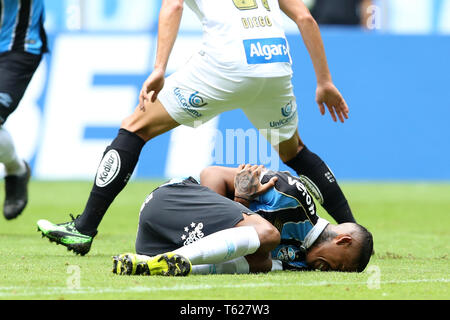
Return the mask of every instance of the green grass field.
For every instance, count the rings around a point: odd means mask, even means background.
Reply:
[[[64,247],[51,243],[36,231],[36,221],[42,217],[56,223],[69,221],[69,213],[78,214],[82,210],[91,186],[91,182],[52,182],[32,181],[30,188],[30,202],[24,213],[14,221],[7,221],[0,217],[0,299],[150,299],[241,300],[372,299],[450,299],[450,265],[449,261],[450,225],[450,184],[381,184],[343,183],[342,186],[351,204],[356,218],[373,233],[376,252],[365,272],[359,274],[331,272],[274,272],[270,274],[193,276],[182,278],[150,277],[125,277],[112,274],[111,255],[133,251],[139,210],[144,198],[158,183],[147,181],[132,181],[116,200],[105,217],[89,254],[83,257],[76,256]],[[321,209],[321,216],[330,219]]]

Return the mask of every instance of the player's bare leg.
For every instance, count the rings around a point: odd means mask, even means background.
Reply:
[[[123,120],[121,127],[122,128],[134,133],[140,137],[146,142],[153,138],[166,132],[180,125],[174,120],[173,120],[159,100],[153,102],[147,101],[144,106],[138,106],[132,114]]]
[[[322,159],[317,155],[309,150],[302,141],[297,131],[291,138],[280,143],[277,149],[281,159],[284,163],[296,171],[296,172],[310,191],[331,216],[339,223],[350,222],[356,222],[353,215],[346,198],[338,184],[334,175]]]
[[[295,132],[295,133],[290,139],[283,141],[279,144],[278,148],[276,148],[279,154],[281,160],[285,163],[294,158],[305,146],[299,136],[298,131]]]
[[[69,222],[57,225],[45,220],[38,220],[38,230],[51,241],[64,245],[70,250],[83,255],[89,252],[92,241],[97,233],[97,229],[103,217],[110,205],[126,185],[136,166],[142,149],[147,141],[180,125],[172,119],[158,99],[153,102],[147,100],[143,106],[138,106],[132,114],[124,120],[117,136],[105,150],[96,175],[95,180],[83,213],[75,219]]]

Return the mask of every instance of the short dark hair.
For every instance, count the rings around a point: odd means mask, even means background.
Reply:
[[[358,237],[361,243],[360,252],[357,262],[357,272],[363,272],[369,262],[373,252],[373,237],[371,233],[364,227],[358,224],[356,224]]]
[[[335,237],[339,235],[335,232],[331,230],[330,224],[328,224],[315,241],[313,245],[315,247],[317,247],[323,243],[327,242],[335,238]]]

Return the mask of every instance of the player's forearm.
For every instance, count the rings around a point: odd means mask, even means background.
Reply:
[[[331,76],[328,65],[324,47],[322,39],[320,32],[319,27],[314,19],[311,17],[300,20],[299,27],[304,42],[312,61],[318,83],[323,83],[327,82],[332,81]]]
[[[235,191],[234,188],[234,178],[236,174],[236,168],[232,168],[216,166],[211,166],[202,170],[200,174],[200,184],[209,188],[215,192],[223,196],[233,199]]]
[[[169,57],[174,45],[178,32],[181,20],[183,9],[183,0],[164,0],[160,12],[158,26],[158,43],[155,64],[155,69],[166,70]]]
[[[312,61],[318,83],[322,83],[331,81],[331,75],[329,70],[324,47],[319,27],[315,20],[310,13],[308,9],[301,0],[279,0],[281,10],[292,20],[296,23],[301,33],[304,42]]]

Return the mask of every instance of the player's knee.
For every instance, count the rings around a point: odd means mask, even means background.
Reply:
[[[136,124],[137,122],[134,116],[132,115],[131,115],[122,120],[121,127],[122,128],[128,131],[135,133],[135,132],[137,128]]]
[[[143,126],[143,122],[137,117],[133,114],[124,119],[121,124],[121,128],[122,128],[130,132],[134,133],[140,137],[145,141],[147,141],[151,139],[152,138],[148,133],[146,126]]]
[[[252,226],[255,230],[258,235],[260,243],[259,249],[256,251],[259,253],[266,253],[272,251],[280,242],[281,237],[279,231],[268,221],[260,216],[255,214],[256,215],[244,215],[244,220],[235,226]]]
[[[268,221],[267,223],[261,224],[256,228],[255,228],[259,236],[260,242],[260,248],[264,251],[271,251],[277,247],[279,245],[280,241],[280,234],[278,230],[271,224]]]

